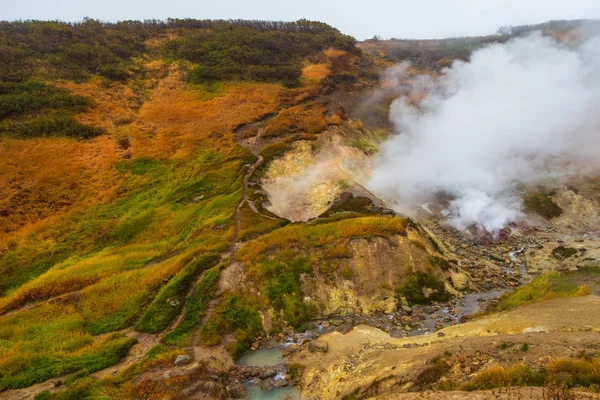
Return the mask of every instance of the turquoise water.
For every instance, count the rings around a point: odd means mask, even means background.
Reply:
[[[283,358],[282,356],[285,349],[282,347],[274,347],[270,348],[261,348],[255,351],[254,352],[250,351],[245,354],[238,360],[237,364],[241,365],[250,366],[273,366],[283,364]]]
[[[283,364],[283,353],[286,347],[280,346],[268,348],[261,348],[253,352],[251,351],[242,356],[236,364],[248,366],[263,366],[270,367]],[[248,383],[244,385],[247,388],[249,395],[246,399],[253,400],[300,400],[300,388],[287,386],[273,389],[269,391],[262,390],[259,385]],[[281,379],[284,377],[281,374]]]
[[[253,400],[299,400],[301,392],[299,388],[295,387],[284,387],[278,388],[268,391],[263,391],[258,385],[246,384],[249,395],[246,399]]]

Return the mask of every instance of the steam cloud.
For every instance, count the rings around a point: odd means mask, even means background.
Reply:
[[[386,199],[395,201],[403,212],[408,205],[422,204],[441,192],[453,197],[449,207],[451,224],[460,229],[477,224],[494,233],[521,216],[522,200],[515,194],[520,186],[554,181],[592,172],[600,166],[600,36],[595,36],[576,46],[569,46],[536,32],[526,37],[514,39],[504,44],[495,44],[474,52],[469,63],[457,61],[445,72],[445,77],[437,82],[423,78],[417,84],[418,90],[427,90],[427,96],[416,109],[404,95],[391,104],[390,115],[398,133],[381,145],[368,187]],[[406,67],[400,66],[394,72],[401,75]]]

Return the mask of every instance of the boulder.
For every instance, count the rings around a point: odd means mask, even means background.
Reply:
[[[337,329],[337,331],[343,334],[345,334],[349,332],[353,329],[353,325],[352,322],[344,322],[344,323],[340,325]]]
[[[260,386],[262,390],[266,390],[267,391],[273,389],[275,385],[275,381],[274,378],[271,377],[261,381]]]
[[[248,396],[248,392],[244,385],[240,383],[236,383],[232,385],[230,385],[227,389],[230,398],[236,399],[240,399],[245,398]]]
[[[267,379],[272,377],[276,375],[276,373],[275,369],[271,368],[266,368],[261,374],[261,379]]]
[[[461,272],[451,272],[451,276],[450,276],[452,284],[456,290],[464,290],[468,288],[469,284],[467,275]]]
[[[328,344],[324,342],[320,341],[311,341],[308,346],[309,351],[314,352],[322,352],[324,353],[328,351]]]

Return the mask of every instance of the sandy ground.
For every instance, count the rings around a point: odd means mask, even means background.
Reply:
[[[378,394],[389,396],[409,388],[416,377],[428,364],[431,359],[447,351],[453,354],[450,361],[458,374],[468,375],[486,367],[498,363],[508,365],[518,362],[539,363],[542,357],[568,357],[591,343],[600,343],[600,296],[586,296],[584,297],[557,299],[490,316],[463,324],[449,327],[440,331],[443,336],[436,334],[400,339],[391,338],[388,334],[372,327],[360,325],[345,335],[337,332],[322,336],[317,341],[328,345],[328,352],[312,352],[304,349],[292,356],[291,362],[305,367],[302,383],[304,399],[337,399],[359,387],[368,387],[375,379],[383,380]],[[526,352],[519,351],[519,344],[527,342],[530,349]],[[499,350],[500,343],[510,343],[508,350]],[[483,399],[493,397],[466,397]]]

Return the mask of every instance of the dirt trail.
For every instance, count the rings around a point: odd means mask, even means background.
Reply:
[[[243,205],[248,201],[248,188],[250,180],[258,167],[264,162],[264,158],[260,153],[258,143],[264,131],[264,128],[259,128],[258,134],[256,135],[254,144],[250,144],[242,139],[243,132],[251,126],[259,124],[258,122],[253,124],[237,129],[235,133],[236,141],[249,150],[257,157],[256,161],[250,165],[243,179],[243,184],[242,199],[235,210],[234,221],[234,230],[232,240],[230,247],[230,265],[234,263],[239,239],[239,234],[241,227],[241,213]],[[272,118],[271,116],[267,118]]]

